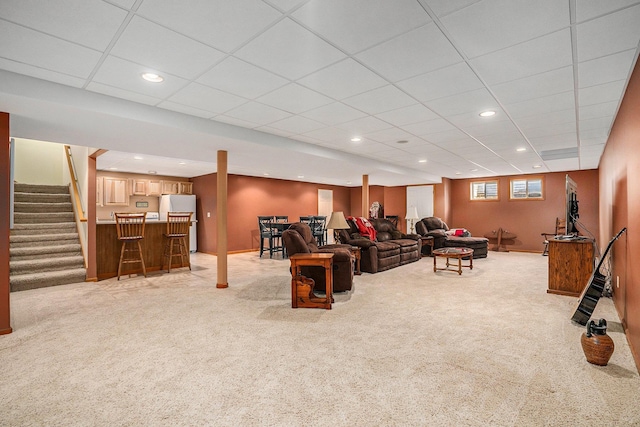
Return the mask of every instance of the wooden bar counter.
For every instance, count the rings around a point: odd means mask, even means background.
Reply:
[[[97,273],[98,280],[101,280],[113,277],[117,277],[117,273],[121,248],[121,243],[117,237],[116,225],[114,221],[99,221],[96,225],[96,239]],[[160,270],[162,266],[164,249],[166,241],[163,235],[166,231],[167,226],[166,221],[154,220],[147,220],[145,226],[145,237],[141,242],[147,273]],[[131,264],[136,269],[129,271],[124,271],[128,266],[123,264],[123,269],[122,276],[126,277],[129,273],[134,274],[142,274],[142,269],[140,264]],[[172,264],[172,269],[181,267],[179,260],[175,260]],[[187,247],[189,245],[187,236]]]

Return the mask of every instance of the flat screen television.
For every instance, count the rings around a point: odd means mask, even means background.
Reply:
[[[568,174],[566,176],[566,192],[565,207],[566,229],[566,235],[575,234],[579,234],[576,225],[579,216],[578,193],[578,187],[575,181],[570,178]]]

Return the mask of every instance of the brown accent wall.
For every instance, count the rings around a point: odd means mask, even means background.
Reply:
[[[565,208],[565,177],[568,173],[543,173],[545,199],[540,201],[526,200],[509,200],[510,179],[521,176],[508,176],[498,177],[499,185],[499,201],[470,201],[470,179],[450,180],[450,197],[451,209],[450,220],[446,223],[451,227],[466,228],[475,236],[481,236],[500,227],[517,235],[514,245],[509,245],[509,249],[528,251],[543,251],[541,232],[554,232],[556,217],[564,217]],[[584,226],[579,228],[582,235],[584,230],[588,230],[595,236],[599,236],[598,223],[598,170],[570,171],[569,176],[578,184],[579,209],[580,219]],[[445,212],[447,211],[436,202],[436,212]],[[446,194],[445,198],[437,196],[437,201],[446,205]],[[440,193],[441,184],[437,189],[437,194]]]
[[[350,199],[350,207],[349,211],[351,216],[361,216],[364,214],[368,215],[368,213],[363,213],[362,210],[362,187],[349,187]],[[345,217],[347,214],[345,211]]]
[[[333,211],[342,211],[347,215],[351,215],[351,194],[349,188],[344,187],[275,179],[262,178],[238,175],[228,175],[228,251],[233,252],[259,249],[259,234],[257,216],[264,215],[288,215],[291,222],[298,221],[300,216],[317,215],[318,197],[318,189],[333,190]],[[210,174],[193,179],[197,205],[199,252],[216,253],[216,174]]]
[[[627,232],[613,245],[611,261],[612,271],[613,299],[637,365],[640,370],[640,262],[640,201],[638,189],[640,185],[640,60],[631,77],[600,162],[600,233],[601,241],[606,243],[623,227],[627,226]]]
[[[10,122],[8,113],[0,112],[0,141],[4,141],[0,147],[0,165],[4,165],[0,170],[0,200],[6,200],[0,206],[0,312],[0,335],[12,333],[12,329],[10,325],[10,292],[9,269],[10,203],[7,203],[10,199]]]
[[[401,231],[406,232],[406,221],[403,219],[406,215],[406,186],[397,186],[393,187],[384,187],[384,215],[395,215],[399,216],[398,227]]]

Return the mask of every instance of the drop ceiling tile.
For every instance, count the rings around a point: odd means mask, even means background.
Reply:
[[[301,4],[306,2],[308,0],[265,0],[265,2],[270,4],[284,12],[288,11]]]
[[[196,81],[205,85],[244,97],[250,99],[254,99],[288,83],[289,81],[270,72],[257,67],[234,57],[228,57],[201,76]]]
[[[579,162],[578,158],[570,158],[572,159],[567,159],[551,160],[545,161],[545,163],[551,172],[561,172],[575,170],[579,170]]]
[[[284,19],[237,51],[235,56],[285,77],[295,80],[338,61],[346,57],[343,53],[320,38],[289,19]]]
[[[468,126],[461,126],[460,128],[474,137],[479,138],[494,135],[506,135],[511,136],[514,134],[520,134],[517,128],[510,120],[502,120],[500,121],[488,121],[484,123]]]
[[[605,2],[598,0],[581,0],[576,3],[576,21],[580,22],[597,17],[598,16],[610,13],[621,8],[626,7],[639,2],[636,0],[609,0]]]
[[[580,140],[582,141],[583,139],[588,140],[588,139],[603,138],[608,139],[609,133],[609,129],[605,128],[599,128],[595,129],[580,129]]]
[[[234,118],[261,125],[266,125],[275,121],[283,119],[290,116],[291,114],[281,110],[262,104],[255,102],[249,102],[238,107],[225,113],[225,115]]]
[[[134,5],[136,1],[137,0],[111,0],[111,3],[113,3],[125,8],[126,9],[131,9]]]
[[[375,141],[386,143],[392,142],[394,143],[400,140],[405,140],[409,141],[418,139],[416,136],[412,135],[405,131],[401,129],[393,127],[393,128],[384,129],[379,131],[369,133],[364,136],[368,139],[371,139]],[[397,144],[401,148],[403,144]]]
[[[328,125],[332,126],[359,118],[365,117],[367,114],[339,102],[335,102],[303,113],[301,115]]]
[[[390,84],[353,97],[348,98],[342,101],[346,104],[370,114],[376,114],[415,104],[418,102]]]
[[[100,52],[41,33],[0,19],[0,56],[6,59],[46,69],[76,77],[87,78],[102,56]]]
[[[461,62],[462,58],[451,44],[434,23],[430,23],[381,44],[373,47],[357,55],[358,59],[391,81],[395,82]]]
[[[90,1],[60,0],[53,2],[45,2],[33,0],[23,0],[19,1],[4,2],[1,13],[2,18],[38,31],[97,50],[105,50],[127,16],[127,12],[101,1],[92,0]]]
[[[87,85],[86,89],[90,91],[107,95],[114,97],[128,100],[148,105],[155,105],[161,102],[161,99],[139,93],[134,92],[95,82],[92,82]]]
[[[353,96],[388,84],[385,80],[357,62],[350,58],[346,59],[328,67],[318,71],[298,81],[298,83],[338,100]]]
[[[640,4],[633,7],[580,24],[576,27],[578,43],[577,50],[577,55],[579,62],[581,62],[630,49],[637,48],[640,37],[640,25],[637,24],[640,20]]]
[[[578,64],[578,79],[579,87],[582,88],[593,86],[618,80],[626,80],[630,74],[634,63],[635,55],[635,49],[631,49],[619,53],[597,58],[593,60],[582,62]]]
[[[598,136],[600,137],[586,138],[580,138],[580,147],[585,147],[595,145],[602,145],[606,144],[607,140],[607,136]]]
[[[288,138],[296,134],[298,132],[293,132],[280,129],[268,126],[261,126],[256,128],[255,129],[255,130],[275,135],[286,137]]]
[[[18,62],[7,59],[0,58],[0,69],[37,78],[39,79],[46,80],[78,88],[82,87],[85,83],[85,79],[65,74]]]
[[[515,120],[518,126],[526,133],[531,129],[539,128],[559,124],[569,124],[575,127],[576,120],[575,111],[572,109],[542,113],[530,116],[519,118]]]
[[[625,86],[625,79],[617,81],[595,86],[579,89],[579,103],[580,107],[607,102],[620,100]]]
[[[555,0],[541,0],[534,2],[506,0],[495,0],[475,3],[463,9],[443,17],[441,21],[449,32],[452,38],[462,49],[471,58],[521,43],[568,26],[570,22],[569,9],[569,3]],[[480,15],[484,19],[477,19]]]
[[[300,116],[292,116],[272,123],[268,126],[270,127],[286,131],[291,133],[289,134],[303,134],[321,128],[326,127],[326,125],[310,119]]]
[[[464,92],[485,87],[466,63],[460,63],[445,68],[411,78],[398,83],[397,85],[419,100],[424,102],[453,95]]]
[[[159,102],[158,107],[185,114],[198,117],[209,119],[214,115],[214,113],[196,108],[194,108],[173,102],[169,101],[164,101],[160,103]]]
[[[190,2],[189,7],[185,7],[182,3],[171,0],[145,0],[138,10],[138,14],[171,29],[222,51],[230,52],[267,27],[280,17],[281,13],[259,0],[199,0]]]
[[[257,101],[280,109],[292,113],[297,114],[332,103],[334,101],[329,98],[316,92],[294,83],[292,83],[275,90],[257,99]]]
[[[424,139],[431,143],[435,144],[440,145],[444,143],[456,141],[465,141],[469,143],[476,142],[466,134],[458,129],[453,129],[451,130],[423,135]]]
[[[457,115],[472,112],[479,113],[488,110],[495,110],[499,107],[496,101],[486,89],[475,90],[440,99],[425,102],[426,105],[435,112],[445,117],[452,115]]]
[[[576,147],[578,139],[576,133],[559,134],[539,137],[529,139],[531,143],[539,153],[543,151],[556,149],[571,148]]]
[[[489,117],[481,117],[478,112],[470,112],[457,115],[448,116],[447,119],[451,124],[462,129],[468,130],[469,129],[479,129],[484,128],[488,130],[482,133],[485,134],[492,129],[498,126],[504,128],[509,127],[510,120],[502,109],[494,109],[496,115]]]
[[[573,132],[575,135],[576,129],[576,122],[566,122],[568,123],[563,123],[551,125],[547,125],[542,127],[536,127],[526,130],[525,133],[528,139],[533,140],[537,138],[547,137],[557,135],[565,135]]]
[[[529,116],[532,116],[557,111],[561,111],[575,108],[575,97],[573,92],[566,92],[545,97],[537,98],[511,104],[505,105],[505,109],[509,114],[513,118],[518,122],[518,119]]]
[[[538,74],[524,78],[492,86],[493,91],[496,96],[503,104],[507,104],[574,90],[573,66],[568,66],[562,68]]]
[[[454,130],[455,128],[452,124],[447,121],[443,119],[437,118],[439,119],[430,120],[426,121],[403,126],[402,128],[407,131],[415,135],[421,136],[428,135],[445,131]]]
[[[108,56],[100,66],[94,76],[91,82],[107,85],[119,89],[138,93],[159,99],[164,99],[174,93],[187,84],[187,80],[168,74],[162,73],[165,80],[161,83],[153,83],[145,81],[141,76],[144,72],[156,71],[132,62],[111,56]]]
[[[579,109],[579,116],[580,120],[596,118],[604,117],[609,116],[615,116],[616,111],[618,107],[618,101],[613,101],[581,107]]]
[[[437,119],[438,117],[436,114],[421,104],[415,104],[415,105],[404,107],[394,110],[381,113],[375,116],[380,119],[397,126],[401,126]]]
[[[179,91],[167,100],[191,107],[220,114],[243,104],[248,100],[196,83],[191,83]]]
[[[413,0],[396,0],[392,2],[379,0],[351,0],[346,2],[342,0],[312,0],[293,13],[293,18],[324,37],[334,44],[351,53],[355,53],[396,36],[431,21],[427,13],[420,7],[419,3]]]
[[[189,79],[195,78],[224,57],[223,53],[219,51],[194,40],[160,26],[145,19],[135,16],[129,24],[112,49],[110,54],[165,72]]]
[[[605,144],[599,144],[597,145],[593,145],[586,147],[581,147],[580,151],[580,155],[581,159],[584,158],[594,157],[599,157],[602,153],[605,147]]]
[[[581,120],[579,123],[581,132],[587,132],[593,130],[600,130],[606,132],[610,129],[613,121],[613,115],[608,117],[604,117]]]
[[[571,35],[567,28],[499,51],[478,57],[470,61],[481,77],[488,85],[497,84],[530,76],[540,73],[572,65]]]
[[[331,142],[337,144],[341,146],[345,144],[351,144],[350,140],[351,136],[347,130],[341,129],[333,127],[327,127],[306,133],[303,135],[309,137],[325,142]]]
[[[370,133],[385,129],[388,129],[392,127],[391,125],[372,116],[368,116],[351,121],[336,125],[336,127],[347,130],[354,136],[361,136]]]
[[[437,16],[441,17],[448,14],[464,8],[478,2],[483,0],[428,0],[428,5]]]

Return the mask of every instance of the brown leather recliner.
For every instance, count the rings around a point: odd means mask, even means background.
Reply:
[[[304,223],[298,222],[292,224],[288,229],[283,231],[282,238],[284,245],[289,256],[299,253],[334,253],[333,263],[334,267],[333,274],[333,292],[342,292],[351,290],[353,281],[353,259],[350,245],[326,245],[318,247],[316,240],[313,235],[310,227]],[[315,283],[314,288],[319,292],[324,293],[325,273],[324,268],[311,266],[301,268],[302,275],[313,279]]]
[[[360,247],[361,253],[361,270],[370,273],[375,273],[403,265],[420,259],[421,240],[419,235],[408,235],[401,232],[387,219],[374,219],[370,221],[377,233],[376,241],[372,241],[367,238],[361,236],[353,220],[346,220],[350,226],[350,230],[338,230],[341,242]]]
[[[446,233],[449,229],[446,223],[437,217],[428,217],[422,219],[416,223],[416,232],[423,236],[434,236],[434,249],[438,249],[444,247],[466,247],[474,250],[473,258],[486,258],[488,249],[488,239],[484,237],[474,237],[469,235],[465,236],[453,236]],[[430,249],[425,245],[426,251]],[[430,253],[425,253],[425,255],[430,255]]]

